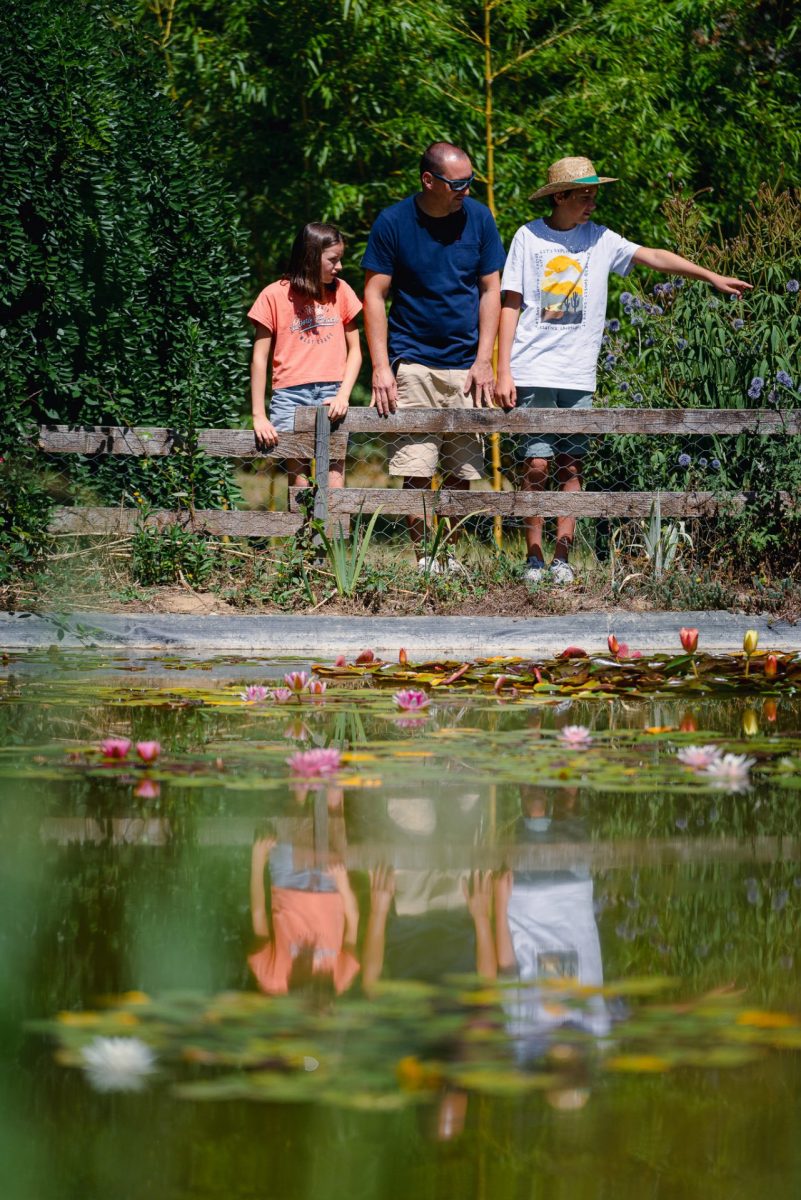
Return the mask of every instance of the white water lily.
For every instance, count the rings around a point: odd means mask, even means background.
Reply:
[[[745,755],[727,754],[720,757],[710,764],[705,770],[706,775],[722,786],[728,786],[734,789],[741,789],[750,785],[749,773],[756,760]]]
[[[132,1092],[142,1090],[148,1078],[155,1071],[155,1057],[150,1047],[138,1038],[115,1037],[97,1037],[81,1050],[82,1065],[92,1086],[100,1092],[125,1091]]]
[[[676,756],[681,763],[696,770],[705,770],[721,758],[721,752],[716,746],[709,744],[702,746],[692,745],[678,750]]]

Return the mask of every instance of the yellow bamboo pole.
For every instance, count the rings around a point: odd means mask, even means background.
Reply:
[[[491,16],[492,0],[483,0],[484,35],[483,39],[484,53],[484,85],[485,89],[484,102],[487,204],[493,216],[496,216],[494,192],[495,172],[494,155],[493,114],[493,81],[491,31]],[[496,432],[491,435],[490,443],[491,447],[492,482],[493,491],[500,492],[502,488],[500,441],[500,435]],[[493,520],[494,539],[498,547],[502,549],[502,518],[497,514]],[[493,351],[493,368],[497,375],[497,342]]]

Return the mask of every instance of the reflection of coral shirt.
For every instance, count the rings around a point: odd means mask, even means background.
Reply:
[[[294,959],[304,946],[314,946],[313,973],[331,973],[336,993],[343,993],[353,982],[359,970],[359,963],[351,952],[343,948],[345,925],[344,905],[337,892],[314,893],[289,889],[272,888],[272,913],[273,939],[248,958],[248,963],[261,989],[269,994],[286,993]]]
[[[363,306],[352,288],[343,280],[336,280],[334,286],[326,289],[326,300],[322,302],[294,294],[287,279],[281,279],[262,290],[248,313],[250,319],[265,326],[273,335],[272,389],[312,383],[339,382],[343,379],[347,355],[344,327],[358,315]]]

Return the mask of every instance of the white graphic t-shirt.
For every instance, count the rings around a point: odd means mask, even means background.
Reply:
[[[516,385],[559,388],[591,392],[595,389],[597,360],[604,329],[609,273],[628,275],[638,246],[601,225],[590,222],[565,231],[553,230],[540,218],[518,229],[511,244],[502,279],[502,290],[521,293],[523,300],[511,356],[512,375]]]

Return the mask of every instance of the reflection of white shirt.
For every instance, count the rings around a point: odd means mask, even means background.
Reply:
[[[521,981],[555,978],[573,978],[580,985],[599,986],[604,982],[600,943],[593,907],[592,879],[546,883],[540,886],[515,882],[509,902],[508,915],[509,929]],[[529,1037],[571,1021],[597,1036],[604,1036],[609,1032],[610,1022],[603,996],[592,996],[576,1007],[563,1004],[558,989],[530,987],[510,990],[504,1002],[511,1037]]]
[[[568,389],[592,392],[596,384],[597,360],[604,329],[609,273],[628,275],[638,246],[601,225],[591,222],[563,231],[553,230],[540,218],[520,228],[513,238],[502,279],[502,289],[519,293],[523,299],[511,355],[512,376],[517,385]]]

